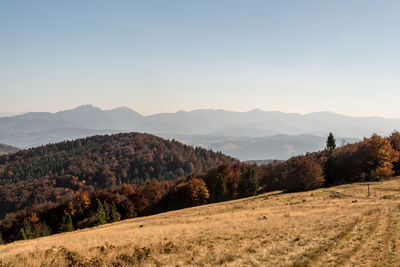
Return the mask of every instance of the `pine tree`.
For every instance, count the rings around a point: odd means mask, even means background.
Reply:
[[[67,232],[74,231],[74,229],[71,215],[68,212],[63,218],[60,228],[60,232]]]
[[[101,225],[106,223],[106,214],[103,205],[99,199],[96,199],[97,207],[97,211],[95,217],[94,225],[96,226]]]
[[[330,133],[327,139],[326,146],[327,144],[326,151],[326,161],[324,165],[324,174],[325,180],[327,185],[331,185],[335,183],[336,181],[336,162],[337,158],[336,149],[336,142],[334,137],[332,133]]]
[[[224,177],[220,172],[217,176],[216,180],[215,191],[215,201],[220,202],[226,200],[227,191]]]
[[[103,202],[103,206],[105,215],[105,220],[106,224],[108,222],[110,222],[110,214],[111,210],[109,206],[106,202]]]
[[[118,220],[116,206],[115,207],[115,202],[112,202],[112,204],[110,210],[110,222],[114,222]]]
[[[27,237],[23,228],[21,228],[19,234],[19,239],[23,240],[27,240]]]
[[[51,235],[51,229],[47,226],[46,222],[44,222],[40,230],[39,234],[41,237]]]
[[[27,239],[33,239],[34,237],[31,230],[31,226],[28,220],[26,219],[24,219],[23,224],[23,231],[25,236],[24,240]]]
[[[238,185],[238,193],[239,197],[246,197],[253,196],[257,193],[258,189],[258,179],[257,177],[254,169],[248,170],[248,169],[244,167],[242,168],[242,172]]]
[[[327,148],[328,150],[332,151],[336,149],[336,141],[333,134],[330,132],[326,142]]]

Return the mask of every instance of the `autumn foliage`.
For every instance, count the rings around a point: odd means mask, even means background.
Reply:
[[[399,151],[393,148],[389,138],[384,138],[374,134],[371,138],[367,138],[358,143],[338,148],[337,153],[338,153],[337,160],[337,182],[349,182],[369,180],[378,180],[390,177],[394,174],[394,165],[399,161]]]
[[[291,191],[299,191],[310,190],[321,187],[325,182],[323,175],[323,171],[321,165],[310,155],[305,155],[307,156],[295,157],[288,160],[285,164],[282,173],[283,186],[286,190]]]
[[[328,153],[322,151],[294,157],[284,162],[275,162],[264,166],[251,165],[234,161],[222,155],[200,150],[189,149],[190,153],[186,151],[184,146],[167,141],[161,147],[171,147],[168,153],[158,153],[160,146],[147,143],[146,154],[135,149],[135,154],[142,154],[140,163],[131,164],[131,160],[138,158],[133,154],[126,158],[120,156],[130,149],[126,146],[116,149],[104,144],[84,156],[79,156],[81,166],[73,156],[67,163],[64,174],[47,173],[44,177],[0,187],[0,206],[5,207],[6,218],[0,221],[0,232],[4,241],[9,242],[20,239],[29,239],[60,232],[86,228],[120,220],[159,213],[166,211],[249,196],[259,193],[277,190],[290,191],[311,190],[325,185],[324,172]],[[387,138],[374,135],[358,143],[335,148],[335,171],[330,174],[332,184],[385,179],[394,175],[399,162],[400,134],[395,132]],[[19,172],[19,167],[26,172],[26,166],[40,166],[31,163],[32,155],[41,163],[39,154],[48,155],[41,150],[58,150],[54,147],[41,147],[38,152],[29,151],[7,158],[7,162],[2,165],[3,176],[6,169],[11,180],[13,176],[10,172]],[[142,183],[128,183],[132,169],[145,169],[152,173],[160,173],[160,167],[152,163],[156,158],[166,160],[164,168],[177,175],[182,174],[175,179],[162,179],[155,175],[153,180],[145,176]],[[194,170],[190,174],[175,170],[187,166],[188,170]],[[22,162],[31,162],[27,165],[19,165],[18,160]],[[177,155],[174,149],[182,149]],[[204,170],[195,170],[202,165]],[[151,136],[142,136],[153,140]],[[103,148],[111,149],[107,153]],[[101,154],[106,159],[99,159]],[[74,146],[78,143],[67,143]],[[95,176],[87,176],[90,172]],[[82,146],[85,140],[80,140]],[[101,161],[108,164],[101,165]]]

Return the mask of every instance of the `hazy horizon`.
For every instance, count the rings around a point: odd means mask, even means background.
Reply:
[[[39,2],[6,0],[0,3],[0,106],[1,112],[56,111],[74,108],[82,103],[91,103],[104,109],[120,106],[127,106],[144,115],[181,110],[206,109],[220,109],[244,111],[256,108],[303,114],[323,110],[356,116],[400,117],[400,107],[397,102],[400,97],[400,54],[398,50],[400,43],[398,14],[400,10],[400,2],[396,1],[337,1],[333,2],[305,1],[199,1],[121,1],[117,2],[97,1]]]
[[[69,108],[52,111],[44,110],[34,110],[19,112],[2,112],[0,109],[0,117],[15,116],[25,114],[31,112],[39,112],[37,113],[44,112],[55,113],[68,110],[72,110],[84,106],[90,106],[101,109],[103,111],[111,110],[121,108],[127,108],[138,113],[143,116],[150,116],[160,114],[171,114],[179,112],[190,112],[202,110],[218,111],[237,112],[243,113],[250,112],[255,110],[259,110],[263,112],[278,112],[290,114],[295,114],[304,115],[316,113],[322,113],[326,112],[335,114],[340,115],[352,117],[377,117],[387,119],[400,119],[400,117],[387,117],[375,115],[367,115],[361,116],[363,115],[346,114],[332,111],[328,110],[319,110],[308,112],[292,112],[281,110],[267,110],[255,107],[251,109],[245,110],[232,110],[220,108],[201,108],[182,110],[183,109],[173,111],[169,111],[152,113],[145,114],[140,112],[133,107],[123,106],[118,106],[107,108],[102,107],[91,104],[80,104],[80,105]]]

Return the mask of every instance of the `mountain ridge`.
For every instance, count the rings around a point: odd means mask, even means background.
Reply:
[[[103,110],[92,105],[82,105],[72,109],[53,113],[47,112],[31,112],[14,116],[0,118],[0,142],[22,148],[26,148],[99,134],[109,134],[123,132],[136,132],[149,133],[178,140],[184,142],[185,138],[178,139],[182,136],[191,136],[191,142],[187,144],[204,146],[215,150],[214,137],[218,136],[219,141],[227,143],[235,142],[237,138],[246,137],[252,144],[259,138],[265,138],[277,135],[287,135],[285,146],[290,142],[291,136],[314,135],[315,139],[327,136],[329,132],[333,132],[335,136],[358,140],[376,133],[380,135],[389,135],[392,131],[400,129],[400,119],[393,119],[378,117],[355,117],[339,114],[329,111],[321,111],[304,114],[275,111],[265,111],[258,108],[243,112],[220,109],[198,109],[190,111],[181,110],[173,113],[161,113],[149,115],[143,115],[127,107],[119,107],[108,110]],[[250,159],[277,158],[283,158],[277,154],[266,153]],[[305,150],[313,151],[314,147],[310,146]],[[195,139],[201,134],[201,140]],[[230,154],[234,157],[239,154]],[[282,145],[281,150],[286,148]]]

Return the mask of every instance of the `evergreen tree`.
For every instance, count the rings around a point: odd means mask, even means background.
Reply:
[[[39,234],[41,237],[51,235],[51,229],[47,226],[46,222],[44,222],[40,230]]]
[[[326,146],[327,144],[327,149],[331,151],[335,150],[336,148],[336,141],[334,135],[331,133],[329,133],[329,135],[327,139]]]
[[[332,133],[330,133],[327,139],[326,146],[327,144],[326,151],[326,160],[324,166],[324,174],[325,180],[327,185],[331,185],[335,183],[336,181],[336,162],[337,158],[336,149],[336,142],[334,137]]]
[[[24,240],[27,239],[32,239],[34,238],[33,234],[31,230],[31,226],[28,220],[26,219],[24,219],[23,224],[23,231],[25,238],[23,238]],[[22,235],[21,237],[23,237]]]
[[[246,197],[253,196],[257,193],[258,187],[258,179],[256,175],[254,168],[250,170],[244,167],[242,168],[242,172],[238,185],[238,193],[239,197]]]
[[[103,205],[99,199],[96,199],[97,207],[97,211],[95,217],[94,225],[96,226],[101,225],[106,223],[106,214]]]
[[[115,207],[115,202],[112,202],[112,204],[110,210],[110,222],[114,222],[118,220],[116,206]]]
[[[27,240],[27,237],[23,228],[21,228],[19,234],[19,239],[22,240]]]
[[[108,222],[110,222],[110,216],[111,210],[109,206],[106,202],[103,202],[103,206],[105,215],[105,220],[106,224]]]
[[[64,216],[63,217],[62,223],[60,227],[60,232],[67,232],[74,231],[74,229],[71,215],[69,213]]]
[[[220,172],[217,176],[215,188],[215,198],[214,196],[215,201],[220,202],[226,200],[227,191],[224,177]]]

